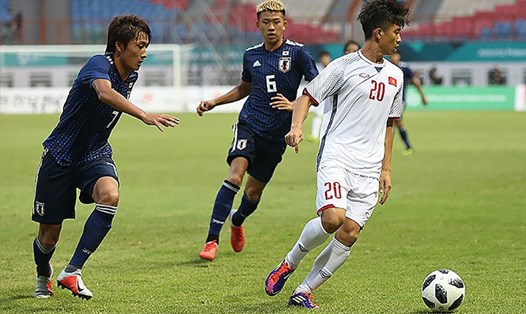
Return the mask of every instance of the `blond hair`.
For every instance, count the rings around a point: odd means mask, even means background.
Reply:
[[[276,0],[267,0],[257,6],[257,14],[259,18],[260,13],[264,11],[275,11],[282,12],[284,16],[285,14],[285,6],[280,2]]]

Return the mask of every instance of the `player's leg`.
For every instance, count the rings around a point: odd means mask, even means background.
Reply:
[[[378,179],[360,176],[351,174],[349,178],[351,190],[348,194],[349,203],[346,211],[344,221],[340,228],[336,232],[335,237],[317,258],[311,271],[302,283],[298,286],[289,300],[289,304],[294,303],[294,296],[300,293],[304,293],[309,296],[316,289],[329,279],[344,263],[350,255],[353,246],[356,242],[360,232],[367,222],[372,214],[375,206],[378,200]],[[307,301],[302,298],[298,298],[307,303],[307,306],[302,303],[292,305],[309,307],[307,302],[312,302],[310,296]]]
[[[62,224],[41,224],[39,226],[38,236],[34,239],[33,244],[34,259],[36,264],[37,274],[37,282],[34,294],[35,298],[47,298],[53,296],[52,280],[51,280],[53,273],[53,269],[50,262],[52,256],[55,250],[56,244],[58,241]]]
[[[69,168],[58,166],[54,158],[45,150],[39,167],[37,173],[32,220],[39,223],[39,229],[38,234],[33,242],[33,251],[37,274],[37,281],[34,296],[37,298],[47,298],[53,296],[52,280],[53,269],[50,262],[56,246],[58,242],[63,219],[74,218],[74,213],[76,190],[72,174],[73,170]]]
[[[286,256],[283,262],[267,276],[265,288],[268,295],[274,295],[280,292],[289,276],[297,268],[308,252],[324,243],[330,234],[334,233],[345,222],[345,209],[347,206],[347,199],[348,183],[346,179],[346,172],[342,168],[336,167],[332,167],[320,166],[317,175],[317,192],[316,201],[318,212],[321,216],[313,219],[306,224],[298,240],[291,250]]]
[[[109,158],[104,158],[90,163],[84,166],[80,167],[78,172],[80,179],[77,186],[81,189],[80,200],[84,203],[95,203],[95,207],[85,223],[83,231],[74,253],[69,263],[61,273],[57,279],[59,286],[72,291],[73,295],[89,300],[93,295],[91,291],[85,286],[82,277],[82,268],[88,259],[98,248],[112,227],[112,222],[117,210],[119,199],[119,184],[116,169],[113,161]]]
[[[409,139],[408,133],[403,122],[403,121],[402,117],[394,122],[395,126],[398,130],[401,138],[404,143],[405,146],[404,155],[409,155],[413,152],[413,148]]]
[[[254,136],[255,148],[255,157],[248,170],[249,176],[246,183],[243,197],[240,205],[237,211],[233,211],[231,215],[231,244],[235,252],[239,252],[243,249],[245,242],[244,230],[242,226],[246,218],[252,214],[256,210],[266,185],[270,181],[277,166],[281,161],[287,145],[282,140],[276,141],[266,140],[256,135]]]
[[[242,183],[244,175],[248,166],[248,160],[244,157],[236,157],[231,161],[229,174],[217,193],[213,208],[207,237],[205,245],[203,249],[199,254],[199,257],[210,261],[214,260],[217,253],[220,233],[223,226],[232,209],[234,199]]]
[[[224,224],[231,211],[234,199],[242,183],[243,178],[255,155],[254,133],[244,124],[236,123],[233,128],[234,136],[231,147],[229,150],[227,160],[230,166],[229,174],[217,193],[213,208],[207,237],[204,247],[199,254],[200,258],[212,261],[215,257],[217,252],[219,241],[219,235]]]
[[[262,194],[267,182],[263,182],[249,175],[245,186],[245,190],[239,208],[236,210],[232,210],[230,214],[231,222],[231,246],[235,252],[240,252],[243,250],[245,243],[245,236],[244,229],[242,225],[247,217],[251,215],[256,210]]]
[[[316,107],[313,112],[313,118],[311,124],[311,132],[310,136],[307,137],[307,140],[311,142],[317,142],[319,139],[322,122],[322,113],[319,111],[320,109]]]
[[[345,221],[332,240],[318,256],[311,271],[304,280],[298,287],[295,292],[297,293],[302,292],[312,293],[312,291],[320,286],[333,275],[333,274],[346,260],[350,254],[353,245],[356,241],[361,227],[353,220],[346,218]]]

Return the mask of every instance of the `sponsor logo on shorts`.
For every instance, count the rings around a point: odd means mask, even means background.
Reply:
[[[239,139],[237,142],[236,148],[239,150],[242,150],[246,148],[247,146],[247,139]]]
[[[35,201],[34,209],[34,213],[40,216],[44,216],[45,214],[45,204],[41,202]]]

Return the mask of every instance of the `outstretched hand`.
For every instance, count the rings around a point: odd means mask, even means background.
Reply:
[[[279,93],[277,95],[272,97],[271,100],[272,100],[270,104],[273,108],[280,110],[293,111],[294,107],[293,102],[290,102],[286,97]]]
[[[196,107],[196,111],[199,116],[203,116],[204,112],[211,110],[215,107],[216,104],[212,101],[201,101],[197,108]]]
[[[176,117],[171,115],[165,114],[146,114],[142,120],[145,124],[150,125],[155,125],[159,130],[159,131],[163,132],[164,130],[163,126],[166,127],[174,127],[180,123],[180,119]]]

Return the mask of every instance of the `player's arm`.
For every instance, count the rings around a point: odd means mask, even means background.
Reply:
[[[429,104],[423,90],[420,79],[415,75],[414,74],[411,78],[411,84],[413,84],[417,90],[421,97],[422,103],[425,105]]]
[[[211,110],[216,106],[231,103],[242,99],[246,97],[251,93],[252,83],[241,80],[240,83],[225,94],[211,100],[201,101],[196,110],[198,115],[202,116],[204,112]]]
[[[387,200],[389,196],[392,187],[391,180],[391,162],[392,150],[394,138],[394,119],[388,119],[386,127],[385,139],[384,146],[384,158],[382,162],[382,166],[380,178],[380,187],[381,195],[380,204],[383,205]]]
[[[299,143],[303,140],[302,129],[303,123],[308,115],[309,109],[313,102],[308,95],[303,95],[294,101],[293,106],[294,110],[293,111],[291,129],[287,135],[285,136],[285,140],[289,146],[295,147],[296,154],[299,152]]]
[[[148,125],[154,125],[161,131],[163,131],[163,127],[173,127],[179,123],[179,119],[171,115],[165,114],[149,114],[129,101],[123,96],[111,87],[111,81],[104,79],[96,79],[92,82],[92,86],[96,93],[99,100],[104,103],[110,106],[118,111],[126,113],[142,121]]]

